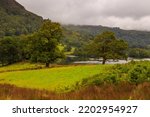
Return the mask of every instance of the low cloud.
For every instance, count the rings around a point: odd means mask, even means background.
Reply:
[[[150,5],[150,0],[16,0],[20,3],[25,6],[25,8],[35,13],[44,17],[45,18],[49,18],[55,21],[66,24],[79,24],[98,25],[102,25],[115,27],[119,27],[125,29],[131,29],[146,30],[150,30],[150,10],[149,3]]]

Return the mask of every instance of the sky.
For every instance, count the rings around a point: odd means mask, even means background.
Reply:
[[[123,29],[134,30],[146,30],[150,31],[150,0],[15,0],[20,3],[28,10],[41,16],[46,19],[48,18],[52,20],[52,21],[59,22],[63,24],[67,24],[86,25],[100,25],[114,27],[119,27]]]

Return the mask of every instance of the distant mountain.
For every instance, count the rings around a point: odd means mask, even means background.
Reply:
[[[109,27],[99,26],[81,25],[66,25],[62,26],[65,28],[65,41],[69,43],[69,41],[71,45],[79,44],[77,45],[79,46],[91,39],[96,35],[105,31],[111,31],[115,33],[117,37],[125,40],[128,42],[130,47],[139,47],[143,48],[150,47],[150,32],[146,31],[127,30],[123,30],[117,27],[113,28]],[[78,40],[79,42],[76,41]],[[72,41],[73,39],[73,43]],[[75,38],[77,39],[74,39]]]
[[[4,36],[8,36],[24,34],[30,33],[37,30],[41,24],[43,19],[42,18],[42,17],[36,15],[26,10],[24,7],[14,0],[0,0],[0,37]]]
[[[150,32],[146,31],[125,30],[123,30],[119,28],[115,28],[100,26],[80,25],[63,25],[64,39],[61,41],[65,44],[69,46],[80,47],[86,43],[90,40],[96,35],[103,32],[104,31],[110,31],[115,32],[116,36],[119,38],[121,38],[129,42],[130,47],[141,47],[143,48],[150,47]],[[43,20],[43,18],[26,10],[24,7],[14,0],[0,0],[0,37],[18,35],[31,33],[37,30],[40,26]]]

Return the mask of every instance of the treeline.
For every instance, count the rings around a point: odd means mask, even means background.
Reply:
[[[60,62],[64,60],[65,56],[64,50],[65,51],[71,51],[74,46],[75,49],[73,53],[73,54],[81,58],[85,59],[90,58],[103,59],[102,62],[104,65],[108,59],[118,60],[119,59],[127,59],[128,56],[138,58],[145,58],[150,57],[150,51],[148,47],[146,48],[128,48],[128,43],[124,40],[116,37],[115,33],[108,31],[104,31],[102,34],[101,32],[97,35],[94,37],[85,35],[90,39],[88,40],[84,39],[84,41],[81,39],[85,38],[82,34],[82,36],[77,33],[68,31],[63,28],[62,27],[59,23],[53,22],[52,21],[48,19],[49,20],[44,20],[42,25],[41,26],[38,30],[31,34],[24,35],[18,36],[5,36],[0,38],[0,65],[5,66],[3,65],[8,65],[16,62],[29,60],[28,61],[39,63],[37,62],[44,63],[46,67],[48,67],[53,63],[58,61]],[[73,38],[71,39],[73,40],[69,40],[69,37]],[[66,38],[68,34],[69,35],[68,38]],[[75,41],[76,39],[76,43],[74,43]],[[80,44],[80,40],[82,40],[81,42]]]
[[[23,59],[22,57],[24,56],[22,56],[23,50],[22,52],[22,47],[21,43],[22,45],[22,40],[20,39],[17,38],[19,37],[4,37],[0,39],[0,63],[2,66],[14,63],[15,62],[19,61]]]
[[[0,39],[0,63],[3,67],[3,65],[8,65],[16,62],[25,60],[29,60],[32,62],[36,62],[45,63],[46,67],[49,67],[49,65],[55,62],[59,59],[59,60],[65,57],[65,55],[63,49],[61,50],[59,46],[60,46],[62,38],[63,38],[63,30],[60,24],[59,24],[48,19],[43,21],[43,23],[39,29],[39,30],[29,35],[17,37],[4,37]],[[87,45],[85,51],[88,57],[101,58],[103,59],[103,64],[105,64],[106,60],[111,59],[127,59],[127,55],[126,54],[128,46],[128,44],[124,41],[120,39],[117,39],[114,33],[106,31],[101,34],[98,35]]]
[[[150,48],[145,49],[147,48],[130,48],[128,53],[130,57],[137,58],[150,58]]]
[[[64,25],[62,26],[71,33],[67,34],[70,36],[74,36],[73,35],[76,37],[75,35],[80,35],[81,38],[79,39],[83,42],[90,40],[98,34],[106,31],[114,32],[115,33],[117,38],[119,38],[123,39],[129,43],[129,47],[134,48],[145,48],[149,47],[150,43],[150,32],[146,31],[127,30],[123,30],[119,28],[115,27],[117,28],[106,27],[102,26],[98,26],[82,25]],[[70,39],[69,41],[73,40],[71,39],[73,38],[69,38]],[[76,43],[73,41],[72,41],[72,42]]]
[[[61,27],[59,23],[52,22],[49,20],[44,20],[43,24],[38,31],[28,35],[16,36],[9,36],[1,38],[0,39],[0,65],[5,66],[3,65],[8,65],[13,63],[26,60],[30,60],[32,62],[36,62],[45,63],[47,68],[48,66],[49,68],[49,64],[54,62],[59,58],[63,58],[64,56],[63,52],[58,48],[59,43],[61,38],[62,38],[62,31]]]
[[[100,33],[102,33],[106,31],[114,32],[117,38],[122,39],[128,42],[129,45],[128,56],[138,58],[149,58],[150,56],[150,32],[144,31],[125,30],[123,30],[119,28],[114,28],[99,26],[93,26],[71,25],[64,25],[65,33],[65,37],[63,41],[66,45],[70,46],[70,45],[75,48],[76,48],[74,54],[81,57],[82,58],[86,57],[85,45],[87,45],[90,41],[94,39],[94,37]]]

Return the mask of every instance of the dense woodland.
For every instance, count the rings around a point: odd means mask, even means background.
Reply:
[[[63,42],[69,46],[77,47],[78,48],[75,53],[77,55],[82,55],[85,53],[81,51],[85,50],[84,49],[84,46],[92,40],[94,36],[100,33],[107,31],[114,32],[117,38],[123,39],[123,40],[127,41],[129,45],[129,49],[128,53],[130,57],[143,58],[149,58],[150,56],[150,32],[146,31],[127,30],[123,30],[119,28],[114,28],[99,26],[86,26],[76,25],[78,26],[72,25],[66,25],[64,26],[65,30],[65,37],[67,38],[64,38]]]
[[[40,56],[33,57],[34,54],[41,53],[36,51],[32,52],[36,43],[31,39],[35,38],[39,38],[39,43],[44,43],[40,41],[40,37],[43,35],[41,30],[41,26],[42,26],[44,21],[41,17],[34,14],[28,11],[21,5],[14,0],[1,0],[0,3],[0,60],[2,65],[9,64],[19,61],[27,60],[32,59],[32,61],[37,62],[42,62],[41,58],[41,54]],[[91,55],[89,57],[89,52],[87,51],[87,47],[94,39],[97,35],[101,34],[106,31],[110,32],[114,32],[115,35],[117,39],[121,39],[127,42],[129,46],[127,55],[130,57],[141,58],[146,58],[150,57],[150,32],[145,31],[123,30],[119,28],[112,28],[100,26],[94,26],[66,25],[60,25],[59,27],[61,31],[60,30],[58,35],[62,35],[60,36],[55,45],[55,50],[58,56],[58,52],[62,57],[57,57],[60,58],[64,58],[65,56],[61,54],[58,50],[59,50],[59,46],[61,45],[62,51],[70,53],[71,55],[75,55],[85,60],[86,59],[90,57],[95,57]],[[44,61],[47,61],[54,62],[54,60],[48,60],[48,59]],[[55,27],[50,25],[49,29],[45,29],[48,31],[51,27]],[[42,55],[43,56],[48,55],[46,56],[51,56],[47,54],[42,53],[45,55]],[[48,48],[47,50],[45,49],[47,48],[43,49],[48,52]],[[37,48],[40,48],[39,44]],[[30,43],[34,43],[33,45]],[[53,56],[54,58],[58,58]],[[50,51],[52,48],[49,49]]]

